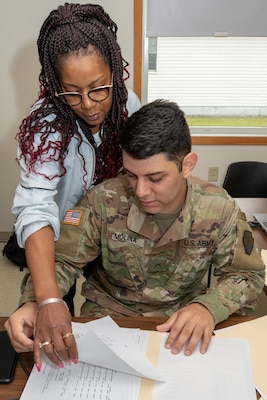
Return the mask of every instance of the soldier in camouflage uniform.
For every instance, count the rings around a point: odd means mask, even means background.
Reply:
[[[174,103],[157,101],[143,107],[129,118],[121,134],[120,141],[123,151],[123,162],[126,174],[98,185],[72,209],[68,211],[63,221],[60,238],[57,244],[56,269],[58,282],[63,296],[69,290],[76,278],[82,275],[82,269],[88,262],[98,258],[98,262],[83,286],[82,293],[86,300],[80,314],[86,316],[122,315],[126,316],[149,315],[166,315],[171,317],[166,323],[157,328],[162,331],[171,330],[166,345],[176,354],[187,341],[185,353],[190,355],[197,343],[201,340],[201,353],[207,350],[215,324],[228,318],[233,313],[252,314],[264,284],[264,265],[254,241],[251,229],[236,203],[225,190],[210,183],[190,176],[198,158],[191,150],[191,138],[183,113]],[[34,301],[33,287],[29,276],[25,283],[21,303]],[[216,279],[216,284],[210,286],[211,271]],[[41,339],[46,339],[42,330],[42,334]]]

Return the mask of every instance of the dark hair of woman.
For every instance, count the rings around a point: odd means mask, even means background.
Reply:
[[[128,95],[124,80],[128,79],[129,75],[127,68],[128,64],[122,57],[120,48],[117,42],[117,26],[101,6],[90,4],[66,4],[51,12],[42,25],[37,42],[41,69],[39,78],[40,86],[39,98],[42,102],[41,107],[33,107],[28,117],[23,120],[17,138],[19,142],[21,153],[20,157],[26,157],[29,171],[41,173],[35,169],[38,162],[44,163],[53,160],[59,160],[61,168],[57,176],[65,175],[64,159],[68,146],[73,135],[79,135],[81,145],[82,139],[77,127],[77,119],[83,132],[95,149],[96,157],[94,184],[110,177],[114,177],[120,169],[122,164],[120,147],[118,143],[119,132],[127,119],[126,103]],[[55,96],[55,92],[61,92],[58,70],[61,61],[70,54],[81,52],[86,55],[88,45],[92,45],[96,51],[110,67],[113,77],[113,99],[111,108],[103,123],[101,140],[102,144],[97,148],[89,126],[75,114],[71,107],[65,104]],[[61,141],[54,141],[49,139],[49,135],[56,131],[61,132]],[[35,135],[40,135],[40,142],[37,148],[34,144]],[[46,119],[47,115],[55,114],[54,118],[50,123]],[[80,154],[83,159],[84,178],[87,174],[84,157]],[[53,147],[53,155],[50,154]]]

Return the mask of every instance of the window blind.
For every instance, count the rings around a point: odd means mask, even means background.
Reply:
[[[267,13],[267,0],[163,0],[147,0],[147,28],[146,37],[153,37],[193,36],[237,36],[262,37],[267,36],[267,25],[266,21]]]

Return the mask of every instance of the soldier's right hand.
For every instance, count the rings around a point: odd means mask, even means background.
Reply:
[[[34,333],[35,326],[37,313],[37,307],[35,302],[30,302],[24,304],[13,313],[5,323],[5,329],[6,329],[12,345],[17,353],[33,351],[33,343],[34,343],[32,338]]]

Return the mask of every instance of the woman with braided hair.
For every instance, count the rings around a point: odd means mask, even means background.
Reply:
[[[17,159],[20,166],[20,182],[16,190],[12,211],[16,218],[15,230],[19,246],[25,248],[27,263],[33,282],[35,296],[38,305],[46,299],[62,299],[56,280],[54,266],[55,241],[59,235],[60,222],[68,210],[94,185],[106,179],[117,175],[122,165],[121,152],[118,140],[118,133],[130,115],[140,107],[140,102],[134,93],[126,88],[125,81],[129,76],[127,69],[128,63],[123,59],[117,40],[117,26],[101,6],[90,4],[66,4],[51,12],[42,25],[37,42],[41,69],[39,78],[40,84],[39,98],[32,107],[29,114],[22,122],[18,136],[19,147]],[[40,310],[37,317],[37,330],[35,334],[42,340],[51,336],[55,342],[64,332],[65,321],[70,321],[70,315],[63,303],[55,301]],[[30,330],[31,326],[27,326],[27,317],[23,315],[23,328],[18,326],[18,334],[23,334],[22,330]],[[25,346],[32,346],[32,342],[25,337]],[[70,222],[75,223],[75,215],[70,215]]]

